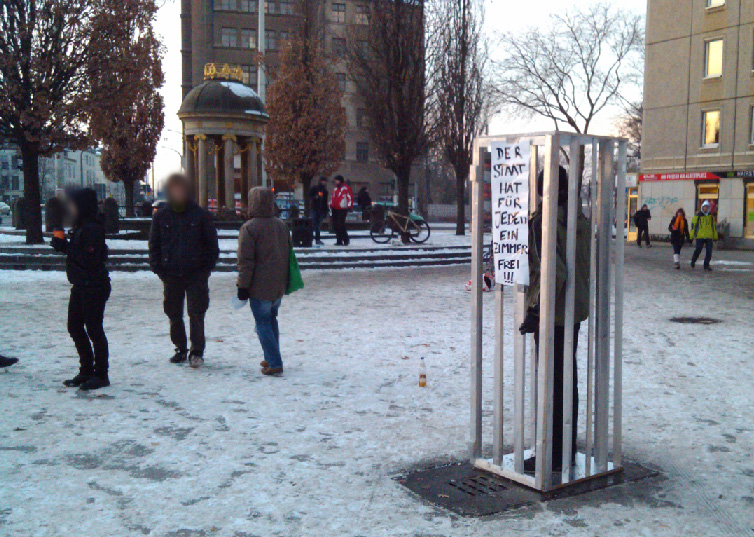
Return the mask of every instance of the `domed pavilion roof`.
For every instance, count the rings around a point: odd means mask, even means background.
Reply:
[[[264,120],[269,119],[264,104],[258,94],[251,88],[238,81],[232,80],[213,79],[208,80],[193,88],[182,102],[178,115],[180,116],[197,114],[217,116],[232,115],[243,115],[255,117]]]

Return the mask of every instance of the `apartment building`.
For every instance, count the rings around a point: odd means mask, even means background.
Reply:
[[[183,98],[193,87],[204,81],[204,65],[209,63],[240,65],[244,74],[244,82],[258,92],[255,58],[258,53],[258,4],[256,0],[182,0],[182,82]],[[319,7],[319,16],[322,26],[324,49],[344,93],[343,100],[347,118],[346,151],[341,168],[336,172],[351,181],[354,190],[368,184],[374,197],[392,196],[392,173],[380,166],[369,140],[364,107],[360,104],[355,87],[350,79],[345,59],[347,25],[367,23],[367,0],[322,0]],[[274,81],[274,70],[279,60],[279,52],[293,31],[295,18],[295,0],[269,0],[264,2],[265,16],[264,43],[267,62],[271,67],[266,85]]]
[[[729,237],[754,245],[754,0],[649,0],[647,16],[642,169],[639,178],[639,204],[648,203],[653,215],[649,233],[666,236],[670,218],[680,206],[690,215],[698,210],[705,199],[711,202],[719,222],[729,225]]]

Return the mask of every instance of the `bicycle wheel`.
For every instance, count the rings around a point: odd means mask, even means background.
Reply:
[[[370,235],[372,239],[375,243],[381,244],[385,244],[389,242],[394,236],[394,232],[387,222],[384,220],[380,222],[375,222],[371,224],[370,229]]]
[[[407,227],[408,227],[409,237],[412,242],[420,244],[426,242],[430,236],[430,228],[427,222],[423,220],[410,220]]]

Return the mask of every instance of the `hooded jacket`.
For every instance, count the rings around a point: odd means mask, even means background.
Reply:
[[[72,227],[67,236],[67,240],[58,240],[52,244],[57,250],[66,253],[66,271],[68,280],[75,288],[100,288],[109,286],[109,274],[106,265],[108,250],[105,240],[105,227],[98,213],[97,196],[95,190],[85,188],[70,192],[69,197],[76,208],[77,215]]]
[[[152,271],[162,278],[166,276],[191,277],[200,274],[208,275],[214,268],[219,256],[218,236],[209,213],[190,200],[183,211],[178,211],[169,205],[157,212],[153,217],[149,239],[149,258]]]
[[[695,215],[692,220],[691,231],[691,239],[707,239],[718,240],[718,233],[716,227],[715,217],[711,214],[706,214],[702,211],[701,211]]]
[[[251,298],[266,301],[274,301],[284,296],[288,285],[291,242],[289,231],[285,223],[274,215],[274,194],[269,188],[255,187],[249,192],[249,219],[242,227],[239,234],[237,255],[238,271],[237,287],[249,290]]]
[[[342,183],[341,185],[333,190],[331,201],[331,207],[336,210],[349,210],[353,208],[353,193],[351,188],[346,183]]]

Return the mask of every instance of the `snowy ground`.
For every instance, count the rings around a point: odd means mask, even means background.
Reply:
[[[171,350],[158,280],[148,273],[116,274],[105,320],[111,347],[111,387],[92,397],[62,387],[61,381],[76,371],[75,351],[66,333],[65,309],[68,287],[61,273],[0,272],[0,353],[20,357],[21,363],[0,376],[0,536],[304,537],[359,536],[453,537],[518,535],[547,536],[686,536],[751,535],[754,528],[753,316],[754,262],[751,252],[716,252],[716,273],[672,269],[667,245],[648,250],[627,249],[625,355],[625,450],[628,457],[660,468],[666,479],[583,500],[554,501],[535,509],[482,520],[460,518],[416,500],[391,478],[420,464],[463,459],[468,437],[468,358],[469,300],[463,289],[468,269],[453,268],[305,273],[307,288],[284,301],[281,317],[286,376],[263,379],[256,366],[261,356],[248,310],[230,311],[233,274],[213,275],[206,368],[197,371],[167,363]],[[722,320],[717,326],[684,325],[668,322],[674,315],[706,315]],[[429,361],[429,387],[417,388],[419,356]],[[488,337],[492,337],[492,296],[486,295]],[[492,401],[485,400],[489,420]]]

